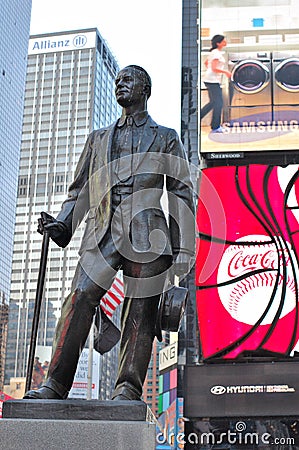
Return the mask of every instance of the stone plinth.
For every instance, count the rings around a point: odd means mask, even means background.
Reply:
[[[3,418],[0,423],[1,448],[8,450],[39,450],[44,447],[48,450],[66,449],[75,450],[155,450],[156,430],[154,415],[144,402],[132,401],[128,402],[73,400],[11,400],[4,403],[3,408]]]

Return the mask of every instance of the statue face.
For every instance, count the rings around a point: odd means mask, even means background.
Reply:
[[[125,68],[118,73],[115,82],[115,93],[117,101],[122,107],[127,107],[132,106],[141,102],[144,98],[146,96],[144,79],[143,78],[139,71],[133,68]]]

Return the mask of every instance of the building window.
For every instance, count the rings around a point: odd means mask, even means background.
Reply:
[[[26,196],[27,192],[27,187],[21,187],[23,188],[19,188],[18,195],[21,196]]]
[[[26,186],[28,183],[28,177],[20,177],[19,180],[19,186]]]

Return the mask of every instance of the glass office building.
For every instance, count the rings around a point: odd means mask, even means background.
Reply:
[[[5,377],[7,383],[11,377],[26,375],[26,369],[41,249],[42,238],[36,231],[38,218],[41,211],[46,211],[55,217],[59,211],[62,203],[66,197],[68,186],[72,180],[78,159],[82,151],[87,136],[92,130],[112,123],[120,112],[114,96],[114,80],[118,69],[117,62],[96,28],[35,36],[31,36],[29,46],[20,166],[18,189],[17,208],[9,319],[8,344]],[[49,252],[44,295],[39,324],[38,345],[51,347],[54,332],[63,300],[69,292],[74,272],[78,259],[78,252],[83,226],[81,226],[66,249],[61,249],[51,242]],[[108,384],[113,382],[113,361],[117,360],[113,351],[102,358],[101,368],[105,375],[102,378],[102,399],[108,396],[111,388]]]
[[[198,42],[199,4],[198,0],[183,0],[182,5],[182,75],[181,98],[181,138],[191,164],[192,180],[196,191],[198,180],[199,155],[198,148],[199,141],[198,136],[198,75],[199,71],[198,52]],[[195,305],[195,292],[194,271],[192,271],[182,284],[189,289],[190,300],[187,305],[179,338],[179,367],[188,364],[194,364],[198,362],[199,354],[199,341],[197,319],[197,315]],[[178,393],[182,396],[182,390]],[[197,202],[197,198],[195,198],[195,203]]]
[[[4,360],[6,341],[8,309],[10,286],[11,268],[13,248],[13,238],[15,219],[16,196],[18,175],[23,110],[27,55],[29,35],[31,8],[31,0],[25,0],[20,3],[16,0],[1,0],[1,16],[0,39],[1,44],[0,59],[0,175],[1,182],[0,197],[0,213],[1,217],[0,226],[0,390],[2,389],[4,370]]]

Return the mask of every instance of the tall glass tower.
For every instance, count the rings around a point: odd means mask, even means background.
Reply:
[[[81,30],[34,36],[30,37],[26,85],[18,192],[10,307],[5,379],[7,383],[11,377],[25,377],[41,247],[41,237],[36,231],[38,218],[41,211],[46,211],[55,217],[60,210],[61,204],[66,197],[67,188],[73,178],[75,168],[87,136],[92,130],[112,123],[120,112],[114,96],[114,81],[118,68],[116,61],[104,40],[96,29]],[[49,252],[44,297],[39,324],[38,345],[51,346],[55,328],[63,300],[70,290],[71,282],[78,259],[78,251],[83,229],[79,228],[66,249],[61,249],[51,242]],[[117,360],[116,355],[111,352],[102,359],[101,369],[105,372],[101,385],[103,399],[109,394],[110,388],[104,381],[113,383],[113,361]]]
[[[199,167],[198,136],[198,79],[199,69],[198,54],[199,12],[199,0],[183,0],[182,4],[183,8],[182,13],[182,67],[181,112],[181,133],[182,141],[186,150],[191,166],[193,184],[196,190],[198,182],[198,174],[197,167]],[[187,305],[179,338],[179,369],[186,364],[197,364],[199,355],[199,342],[197,316],[195,305],[195,275],[193,269],[183,283],[189,290],[190,300]]]
[[[0,197],[0,213],[1,217],[0,226],[0,390],[2,390],[4,374],[4,360],[7,330],[8,307],[10,288],[11,267],[13,250],[13,237],[14,233],[16,198],[20,149],[26,68],[31,12],[31,0],[25,0],[21,2],[14,0],[1,0],[1,16],[0,39],[1,44],[0,57],[0,175],[1,182]]]

